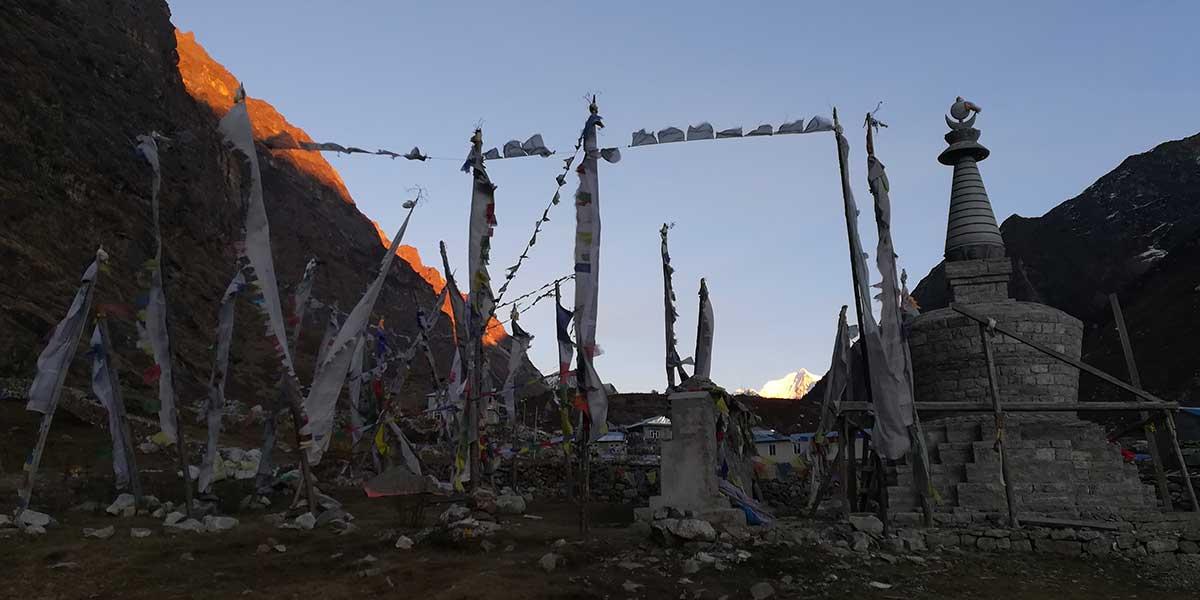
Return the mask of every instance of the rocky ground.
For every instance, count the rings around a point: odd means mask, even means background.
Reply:
[[[333,522],[320,521],[313,529],[279,527],[296,521],[284,512],[291,495],[278,493],[269,509],[255,510],[238,506],[250,490],[250,481],[229,479],[216,487],[222,499],[216,508],[225,518],[200,521],[195,528],[165,525],[175,507],[150,514],[115,516],[105,510],[116,496],[95,448],[103,447],[108,434],[64,413],[56,421],[33,506],[55,518],[40,536],[0,524],[0,598],[108,598],[341,597],[384,596],[434,598],[841,598],[852,594],[881,598],[1195,598],[1195,569],[1186,562],[1159,566],[1119,555],[1067,557],[1046,553],[992,552],[977,545],[922,549],[897,538],[877,537],[846,524],[785,519],[768,528],[754,528],[718,534],[700,528],[674,527],[692,539],[651,534],[651,526],[633,524],[631,507],[614,504],[593,504],[591,534],[579,536],[577,508],[567,502],[534,498],[519,515],[520,502],[483,502],[476,511],[442,504],[427,508],[420,526],[410,526],[393,501],[367,499],[359,489],[327,483],[324,491],[343,503]],[[32,431],[15,402],[0,403],[5,443],[0,448],[7,470],[0,477],[0,510],[11,515],[20,479],[18,464]],[[181,494],[168,454],[139,455],[149,492],[178,506]]]

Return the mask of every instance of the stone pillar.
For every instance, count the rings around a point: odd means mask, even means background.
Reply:
[[[708,392],[678,392],[670,395],[672,438],[661,443],[661,495],[650,498],[649,516],[661,509],[670,508],[684,513],[691,512],[694,517],[724,524],[745,524],[745,517],[741,510],[731,508],[730,502],[720,491],[717,474],[718,446],[715,427],[716,419],[714,400]]]

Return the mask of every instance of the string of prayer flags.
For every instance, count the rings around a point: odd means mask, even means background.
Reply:
[[[205,454],[201,462],[198,480],[198,489],[203,493],[209,491],[214,478],[214,466],[218,456],[218,447],[222,416],[225,406],[224,391],[227,379],[229,351],[231,347],[234,324],[236,299],[245,286],[244,275],[239,270],[233,277],[224,292],[219,306],[214,361],[208,384],[208,397],[205,406],[205,416],[207,428],[207,442]],[[274,415],[270,415],[270,419],[274,420]]]
[[[255,288],[251,301],[262,310],[267,319],[267,333],[287,375],[295,380],[295,371],[290,350],[286,344],[287,336],[277,283],[270,241],[270,230],[263,198],[261,174],[245,97],[244,87],[239,86],[234,98],[234,105],[220,121],[219,130],[228,144],[241,154],[249,169],[249,184],[246,196],[246,212],[244,228],[244,255],[247,265],[246,281]]]
[[[692,141],[792,134],[802,134],[834,130],[832,120],[822,116],[814,116],[811,120],[797,119],[783,123],[776,129],[770,124],[762,124],[743,134],[743,127],[728,128],[714,131],[713,125],[708,122],[688,126],[686,133],[678,127],[668,127],[661,129],[656,133],[641,129],[632,133],[630,147],[688,141]]]
[[[529,241],[514,265],[506,269],[505,281],[497,291],[495,301],[499,303],[526,258],[531,248],[535,245],[543,224],[550,221],[549,214],[552,207],[559,204],[561,189],[566,184],[566,176],[577,156],[582,143],[582,137],[576,142],[576,153],[565,159],[562,171],[555,177],[556,187],[550,202],[544,209],[540,219],[535,222],[534,230]],[[610,162],[616,162],[620,160],[620,153],[616,151],[615,160],[605,157]]]
[[[417,203],[411,203],[406,217],[381,262],[377,275],[340,328],[317,371],[312,385],[303,403],[308,420],[301,429],[302,434],[310,436],[312,440],[307,449],[310,464],[318,464],[331,439],[337,399],[346,380],[355,346],[355,340],[365,329],[396,255],[396,251],[404,236]]]

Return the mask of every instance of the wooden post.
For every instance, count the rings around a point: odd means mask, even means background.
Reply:
[[[469,484],[469,491],[473,493],[479,488],[482,473],[479,438],[480,406],[482,398],[482,369],[484,363],[482,353],[482,329],[475,327],[474,338],[470,342],[473,346],[470,372],[469,377],[468,412],[467,423],[469,428],[468,435],[469,444],[468,449],[471,478]]]
[[[990,344],[988,326],[979,323],[979,331],[986,362],[989,387],[996,427],[996,448],[999,454],[1002,483],[1005,494],[1010,526],[1015,528],[1020,526],[1016,511],[1013,487],[1006,451],[1005,430],[1005,416],[1002,409],[1000,400],[997,375],[992,348]]]
[[[671,363],[678,361],[677,352],[674,347],[673,314],[673,307],[671,283],[671,268],[668,261],[669,257],[667,246],[668,232],[670,228],[665,222],[660,230],[662,249],[662,259],[665,313],[664,314],[666,371],[668,387],[664,393],[668,394],[676,387],[675,372],[676,365]]]
[[[127,467],[129,472],[131,490],[135,498],[135,506],[140,509],[143,505],[143,490],[134,452],[133,440],[131,429],[123,400],[118,371],[115,364],[116,355],[112,349],[106,316],[99,313],[96,318],[100,333],[105,362],[112,391],[114,405],[112,408],[120,425],[120,430],[110,432],[113,436],[119,438],[125,454]]]
[[[311,436],[305,436],[301,431],[305,421],[299,395],[299,390],[294,388],[296,379],[284,375],[284,384],[281,391],[287,396],[287,402],[293,419],[296,441],[303,480],[303,489],[306,496],[309,512],[314,515],[318,515],[318,507],[314,490],[312,471],[308,456],[308,446],[313,443]]]
[[[857,475],[855,467],[855,449],[853,443],[847,443],[847,439],[852,439],[854,430],[850,425],[848,419],[843,419],[839,433],[839,453],[847,457],[843,463],[842,479],[843,489],[846,499],[845,503],[847,515],[858,510],[857,499]]]
[[[849,170],[841,150],[844,140],[836,108],[833,108],[833,116],[835,137],[844,207],[853,289],[855,300],[856,316],[860,333],[859,341],[867,401],[873,404],[874,400],[870,382],[870,366],[864,317],[864,310],[870,310],[869,299],[863,299],[861,292],[861,282],[868,274],[858,272],[855,253],[861,250],[854,247],[853,238],[857,233],[856,221],[858,214],[853,214],[849,206],[852,195],[849,183]],[[850,477],[855,478],[853,460],[848,460],[847,467]],[[847,490],[850,491],[850,481],[846,481]]]
[[[59,372],[52,392],[50,404],[39,425],[38,436],[28,462],[24,467],[26,472],[25,480],[19,492],[19,503],[14,519],[20,528],[24,528],[21,518],[24,511],[28,509],[37,473],[53,419],[60,398],[63,385],[82,333],[86,329],[94,295],[95,277],[91,282],[87,282],[88,288],[83,306],[83,317],[78,331],[74,331],[68,359]],[[100,275],[97,269],[96,278]]]
[[[1168,511],[1173,511],[1174,507],[1169,492],[1164,462],[1154,425],[1150,420],[1146,411],[1140,411],[1139,418],[1144,422],[1143,431],[1148,444],[1153,463],[1157,488],[1164,507]],[[1109,298],[1116,326],[1119,336],[1131,383],[1138,388],[1142,387],[1140,376],[1132,350],[1120,303],[1117,294],[1111,293]],[[1169,413],[1165,413],[1166,418],[1170,418]]]
[[[1173,414],[1165,411],[1163,416],[1167,427],[1169,437],[1175,452],[1176,458],[1179,463],[1184,483],[1184,487],[1188,494],[1191,505],[1194,512],[1200,512],[1200,501],[1198,501],[1194,486],[1181,448],[1179,443]]]

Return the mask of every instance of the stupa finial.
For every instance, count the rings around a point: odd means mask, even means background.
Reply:
[[[938,156],[938,162],[954,168],[949,211],[945,256],[948,261],[1004,257],[1004,244],[977,163],[990,156],[990,151],[978,141],[981,133],[974,125],[981,107],[958,96],[945,119],[950,130],[944,137],[949,146]]]

